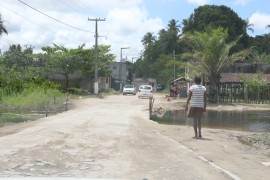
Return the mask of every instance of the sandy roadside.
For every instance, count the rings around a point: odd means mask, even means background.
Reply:
[[[160,94],[155,95],[153,110],[154,113],[159,114],[163,113],[169,110],[174,110],[185,109],[186,99],[174,98],[167,98],[165,94]],[[251,132],[235,131],[239,134],[243,134],[243,135],[239,137],[239,141],[243,144],[251,146],[257,146],[255,147],[265,146],[266,150],[270,148],[270,133],[264,133],[266,132],[261,133],[257,132]],[[224,105],[208,104],[207,106],[207,110],[224,111],[270,111],[270,106],[266,104],[228,104]],[[235,132],[233,131],[228,131],[231,132]]]
[[[134,96],[125,97],[120,95],[101,99],[84,99],[73,102],[73,109],[64,113],[32,122],[1,128],[0,137],[2,144],[7,143],[2,150],[6,152],[8,147],[23,146],[8,156],[2,154],[2,168],[10,167],[8,172],[3,171],[3,178],[9,173],[20,173],[24,176],[25,172],[36,175],[47,173],[54,175],[71,175],[75,176],[82,175],[94,177],[132,177],[129,179],[138,179],[138,177],[153,177],[147,179],[163,179],[179,179],[177,175],[190,174],[192,166],[202,174],[207,179],[221,175],[218,171],[226,172],[227,171],[236,177],[231,176],[227,179],[267,179],[270,171],[270,154],[269,145],[262,138],[269,138],[269,133],[256,133],[203,128],[203,139],[193,139],[193,130],[191,126],[162,125],[148,119],[148,100],[139,99]],[[154,109],[178,109],[184,106],[184,101],[180,99],[172,99],[168,101],[163,94],[155,94]],[[54,171],[46,171],[47,166],[52,167]],[[215,174],[209,176],[209,170]],[[119,109],[125,113],[118,114]],[[21,138],[22,135],[29,138]],[[122,171],[117,170],[120,166]],[[185,179],[190,179],[187,175]],[[51,161],[55,163],[46,163]]]
[[[239,176],[243,179],[253,179],[255,174],[256,179],[268,179],[262,175],[265,173],[270,173],[270,133],[247,132],[241,131],[236,131],[217,129],[202,128],[203,138],[202,140],[195,140],[191,138],[193,135],[193,128],[189,126],[162,125],[160,123],[157,127],[163,134],[176,140],[212,162],[216,163],[236,174],[242,174]],[[170,110],[176,110],[183,109],[185,106],[186,100],[177,98],[166,98],[164,94],[156,94],[153,109],[154,113],[161,113]],[[267,106],[263,105],[257,106],[240,104],[242,105],[209,105],[206,109],[217,110],[226,110],[230,111],[235,110],[239,111],[240,110],[244,111],[253,110],[270,110]]]

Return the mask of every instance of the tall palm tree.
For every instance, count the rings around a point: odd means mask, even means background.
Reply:
[[[193,69],[196,73],[200,73],[201,75],[205,75],[208,81],[211,85],[219,86],[220,78],[220,74],[222,70],[241,58],[245,55],[246,51],[238,52],[240,53],[230,54],[231,49],[234,47],[241,36],[240,36],[235,40],[229,43],[226,42],[227,37],[228,35],[227,31],[222,28],[216,28],[218,29],[213,29],[207,32],[196,32],[193,34],[186,34],[184,38],[188,40],[193,48],[193,52],[189,55],[194,61],[190,63],[191,69]]]
[[[246,57],[246,50],[238,53],[232,54],[231,50],[237,43],[241,36],[240,36],[235,40],[227,43],[228,32],[222,28],[218,28],[205,32],[196,32],[193,34],[188,34],[183,38],[188,38],[193,49],[193,51],[190,55],[193,62],[189,63],[189,69],[193,74],[200,75],[204,77],[204,81],[208,82],[210,86],[210,93],[214,95],[212,100],[213,100],[219,104],[220,73],[221,75],[222,70],[241,58]]]
[[[149,44],[153,44],[156,40],[156,36],[154,36],[154,34],[150,32],[149,32],[144,35],[142,40],[141,41],[142,43],[145,47],[151,45]]]
[[[3,22],[2,17],[0,13],[0,37],[3,33],[7,34],[8,34],[8,33],[4,25],[4,20]]]
[[[168,29],[179,33],[180,31],[180,27],[182,26],[178,25],[178,21],[174,19],[173,19],[171,20],[170,20],[168,25]]]
[[[249,19],[246,19],[245,22],[245,26],[243,27],[247,29],[245,30],[252,31],[250,32],[254,33],[254,28],[253,30],[254,24],[250,23],[249,24]]]
[[[194,24],[194,19],[193,21],[194,16],[192,13],[188,19],[184,19],[182,22],[183,28],[182,29],[183,33],[185,33],[191,29],[193,28]]]

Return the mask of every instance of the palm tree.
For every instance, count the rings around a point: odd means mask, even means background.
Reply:
[[[7,34],[8,34],[8,33],[4,25],[4,20],[3,22],[2,17],[0,13],[0,37],[3,33]]]
[[[168,29],[179,33],[180,31],[180,29],[179,29],[181,26],[177,24],[179,22],[177,20],[173,19],[171,20],[170,20],[168,25]]]
[[[142,43],[145,47],[150,45],[154,43],[156,40],[156,36],[154,36],[154,34],[150,32],[149,32],[144,35],[142,40],[141,41]]]
[[[184,34],[185,33],[193,28],[194,24],[194,19],[193,21],[194,16],[192,13],[188,19],[184,19],[182,22],[183,26],[182,30]]]
[[[189,70],[195,72],[197,76],[198,74],[204,77],[204,81],[208,81],[210,88],[210,93],[214,95],[213,97],[215,102],[219,103],[219,98],[220,76],[222,70],[241,58],[245,57],[245,51],[239,52],[240,53],[231,54],[231,50],[237,43],[241,36],[240,36],[235,40],[227,43],[228,32],[222,28],[216,28],[218,29],[213,29],[206,32],[195,32],[192,34],[187,33],[184,38],[188,40],[193,48],[193,52],[189,54],[193,61],[188,64]]]
[[[188,65],[198,74],[204,75],[208,81],[210,85],[215,85],[213,86],[219,87],[220,78],[220,74],[222,70],[232,64],[237,60],[245,55],[246,51],[242,51],[234,54],[230,54],[230,50],[235,46],[237,42],[241,37],[240,36],[235,40],[227,44],[226,40],[228,35],[227,31],[222,28],[216,28],[218,29],[213,29],[207,32],[196,32],[193,34],[186,34],[184,38],[190,42],[193,48],[193,52],[188,55],[192,58],[193,62]]]
[[[180,25],[178,25],[178,21],[177,21],[173,19],[168,23],[167,28],[167,30],[163,29],[159,31],[159,42],[162,54],[172,54],[177,48],[177,42],[180,36]]]
[[[253,30],[254,24],[250,23],[249,24],[249,19],[246,19],[245,21],[245,25],[243,26],[247,29],[246,30],[253,32],[251,33],[254,33],[254,28]]]

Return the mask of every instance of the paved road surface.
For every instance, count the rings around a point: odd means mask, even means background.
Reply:
[[[166,179],[170,180],[187,179],[205,179],[209,180],[224,179],[232,179],[228,175],[214,165],[200,157],[190,149],[182,145],[178,142],[164,135],[155,128],[156,124],[148,119],[148,99],[138,99],[137,96],[128,96],[116,95],[100,99],[91,98],[78,100],[75,108],[66,112],[42,119],[34,122],[17,125],[10,127],[0,128],[0,178],[9,177],[63,177],[109,179],[146,179],[151,180]]]

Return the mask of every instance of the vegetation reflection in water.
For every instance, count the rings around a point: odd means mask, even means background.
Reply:
[[[247,131],[260,132],[270,132],[270,111],[214,111],[209,110],[204,113],[202,120],[202,126],[204,127],[220,129],[235,130]],[[163,116],[152,115],[151,119],[159,123],[163,124],[182,125],[187,125],[192,126],[192,119],[186,117],[186,112],[183,110],[175,110],[171,111],[167,111]]]

